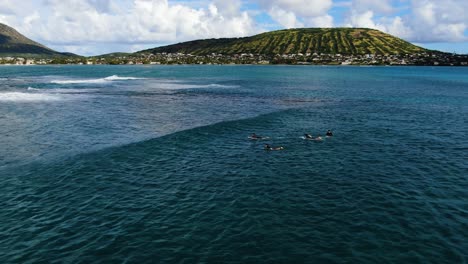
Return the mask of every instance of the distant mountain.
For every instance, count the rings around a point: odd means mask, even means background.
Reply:
[[[46,57],[69,56],[78,56],[71,53],[61,53],[53,50],[24,36],[14,29],[4,24],[0,23],[0,57],[11,56],[34,57]]]
[[[227,55],[247,53],[271,55],[278,54],[316,53],[358,55],[367,54],[411,54],[429,51],[401,39],[374,29],[358,28],[303,28],[301,29],[292,29],[275,31],[264,33],[250,37],[238,38],[229,38],[198,40],[186,42],[141,51],[138,53],[181,53],[197,55],[206,55],[214,53]]]
[[[118,52],[112,52],[114,53],[103,54],[101,55],[91,56],[88,58],[98,58],[96,57],[103,58],[115,58],[131,56],[134,53]]]

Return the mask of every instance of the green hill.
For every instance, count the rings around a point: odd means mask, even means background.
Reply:
[[[130,56],[134,53],[118,52],[114,52],[112,53],[104,54],[95,56],[91,56],[88,58],[112,58],[125,57]]]
[[[183,53],[197,55],[205,55],[213,53],[228,55],[246,53],[271,55],[276,54],[318,53],[358,55],[359,54],[410,54],[428,51],[425,49],[414,45],[408,42],[393,36],[374,29],[356,28],[305,28],[303,29],[292,29],[269,32],[249,37],[239,38],[229,38],[198,40],[181,43],[140,51],[139,53],[149,52],[154,54],[166,52],[171,53]]]
[[[10,56],[23,57],[46,57],[69,56],[76,56],[75,54],[67,53],[62,53],[55,51],[24,36],[14,29],[4,24],[0,23],[0,57]]]

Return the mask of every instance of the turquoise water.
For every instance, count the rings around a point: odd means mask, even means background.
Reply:
[[[0,259],[2,263],[47,263],[56,261],[71,263],[109,262],[125,263],[381,263],[465,263],[468,259],[468,68],[392,67],[196,66],[45,66],[41,67],[0,67]],[[332,129],[335,135],[320,142],[301,140],[303,133],[323,136],[327,129]],[[253,132],[270,138],[263,141],[250,141],[247,137]],[[263,143],[284,147],[283,151],[264,151]]]

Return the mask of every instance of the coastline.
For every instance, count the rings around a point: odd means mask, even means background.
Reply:
[[[23,57],[0,57],[0,65],[292,65],[311,66],[315,65],[320,66],[326,65],[331,66],[468,66],[468,55],[462,55],[436,52],[434,53],[400,54],[325,54],[311,53],[285,54],[232,54],[228,55],[224,54],[196,55],[181,53],[138,53],[130,55],[118,56],[106,56],[106,55],[86,57],[35,58]]]

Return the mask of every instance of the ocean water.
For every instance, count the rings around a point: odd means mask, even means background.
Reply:
[[[283,66],[57,66],[20,67],[4,66],[0,71],[0,263],[355,263],[466,263],[468,258],[468,68],[433,67],[305,67]],[[335,135],[320,141],[308,141],[301,138],[304,133],[324,136],[327,129],[332,129]],[[283,151],[264,151],[264,143],[284,147]],[[248,140],[251,133],[270,137],[260,141]]]

